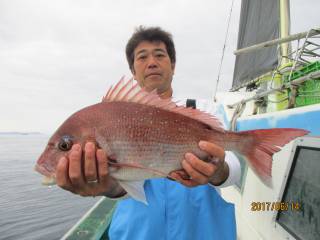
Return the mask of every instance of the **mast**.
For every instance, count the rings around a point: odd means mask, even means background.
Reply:
[[[280,38],[284,38],[289,36],[290,30],[290,15],[289,0],[280,0]],[[288,55],[291,47],[291,43],[289,42],[285,42],[287,43],[282,43],[280,46],[280,52],[279,61],[281,64],[281,65],[285,64],[289,62]]]
[[[289,30],[290,26],[289,21],[290,21],[289,10],[289,0],[279,0],[279,31],[280,39],[289,37]],[[268,103],[266,109],[267,112],[272,112],[281,110],[287,108],[288,105],[287,94],[286,92],[278,91],[267,95],[267,101]],[[284,42],[286,43],[281,43],[278,49],[278,65],[275,69],[280,69],[290,62],[288,58],[290,47],[290,42]],[[271,80],[267,84],[267,89],[277,89],[281,87],[283,83],[282,75],[275,71],[272,73]]]

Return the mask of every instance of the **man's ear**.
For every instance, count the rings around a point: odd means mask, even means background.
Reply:
[[[133,65],[131,69],[130,69],[133,76],[135,77],[135,71],[133,67]]]
[[[175,70],[175,63],[172,63],[171,66],[173,74],[174,74]]]

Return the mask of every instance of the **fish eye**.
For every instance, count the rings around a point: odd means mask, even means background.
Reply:
[[[67,151],[70,150],[73,144],[72,139],[71,141],[71,137],[67,136],[63,136],[60,141],[58,145],[58,148],[63,151]]]

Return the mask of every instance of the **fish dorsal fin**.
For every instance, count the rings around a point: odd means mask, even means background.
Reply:
[[[178,106],[171,98],[167,99],[161,99],[155,90],[148,92],[145,90],[140,88],[137,82],[132,78],[126,81],[123,76],[118,83],[114,87],[110,87],[106,95],[103,97],[102,102],[132,102],[152,106],[183,115],[201,122],[209,126],[213,129],[220,131],[224,131],[222,123],[214,116],[210,114],[196,109],[188,108],[182,106]]]

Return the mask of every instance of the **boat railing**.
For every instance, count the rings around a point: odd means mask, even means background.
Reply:
[[[109,225],[111,221],[113,212],[116,204],[116,201],[103,197],[72,227],[60,240],[108,240],[108,236],[107,234]]]
[[[286,56],[281,56],[281,58],[287,59],[288,64],[282,64],[282,61],[280,61],[277,67],[273,70],[255,78],[250,80],[249,79],[239,86],[234,87],[229,91],[233,92],[245,88],[250,91],[257,88],[259,83],[263,82],[265,78],[271,75],[271,82],[274,82],[274,77],[278,74],[285,75],[283,74],[289,72],[289,81],[290,81],[292,73],[299,68],[319,59],[320,59],[320,45],[318,41],[320,37],[320,28],[314,28],[307,31],[287,36],[289,37],[280,38],[269,41],[264,42],[244,48],[236,50],[233,54],[238,55],[247,53],[276,45],[279,45],[283,43],[290,42],[297,40],[297,45],[295,50],[291,50]],[[300,40],[304,40],[302,45],[300,46]]]
[[[268,41],[263,42],[258,44],[253,45],[245,48],[239,49],[235,51],[234,52],[235,55],[239,55],[245,53],[246,53],[264,48],[276,45],[283,43],[290,42],[296,40],[302,39],[307,37],[312,37],[318,35],[320,35],[320,28],[315,28],[308,31],[287,36],[289,37],[280,38]]]
[[[313,72],[305,76],[299,78],[288,83],[283,84],[283,86],[276,88],[264,91],[265,92],[258,93],[255,95],[251,97],[244,99],[233,104],[228,105],[229,108],[233,108],[240,104],[243,104],[250,101],[254,100],[258,100],[272,93],[277,92],[282,92],[284,89],[289,88],[292,86],[299,85],[306,81],[310,79],[315,79],[320,78],[320,69],[319,71]]]
[[[242,88],[246,88],[246,91],[252,91],[256,89],[256,95],[228,105],[229,109],[241,106],[250,101],[254,101],[256,106],[255,109],[260,109],[259,113],[282,110],[290,108],[320,103],[320,74],[320,45],[319,41],[320,35],[320,28],[315,28],[308,31],[269,41],[258,44],[245,48],[240,49],[234,52],[237,55],[255,51],[267,47],[297,40],[297,44],[295,50],[291,50],[289,54],[280,58],[286,58],[285,62],[280,60],[278,65],[275,69],[252,80],[246,82],[240,86],[230,90],[231,92],[240,90]],[[251,114],[255,115],[259,111],[255,111]],[[263,109],[261,106],[268,106]]]

